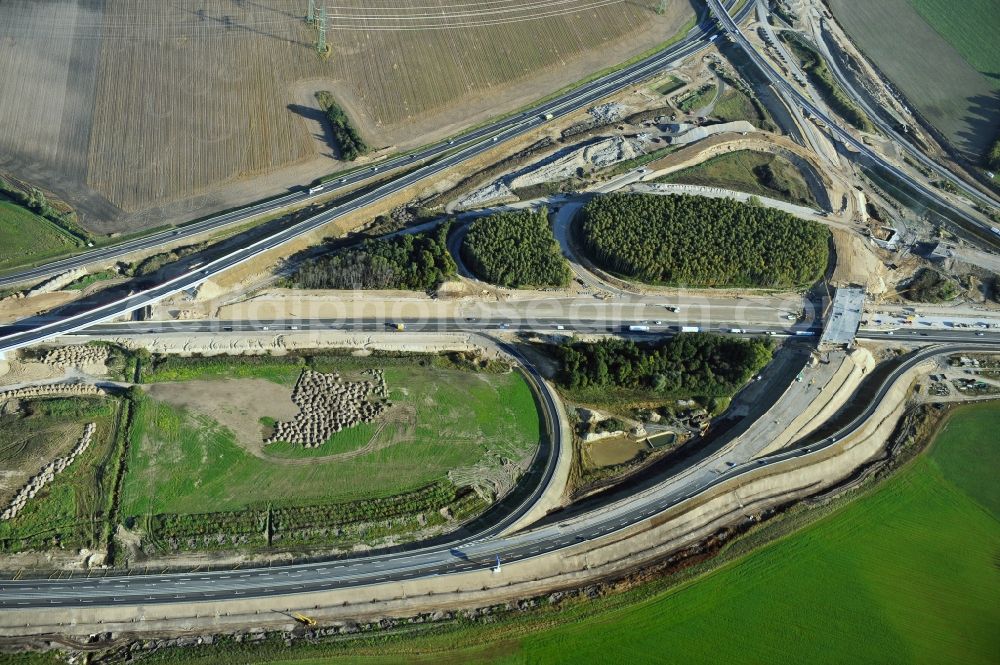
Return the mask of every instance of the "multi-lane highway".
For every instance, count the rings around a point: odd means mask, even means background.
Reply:
[[[841,126],[837,120],[831,117],[798,89],[778,73],[772,64],[758,52],[741,31],[738,24],[740,16],[732,17],[720,0],[708,0],[709,6],[725,31],[756,65],[787,103],[799,108],[821,120],[835,139],[866,157],[881,168],[908,185],[930,200],[953,212],[971,226],[985,231],[984,237],[989,239],[992,244],[1000,247],[1000,236],[992,236],[989,231],[989,226],[958,209],[933,188],[924,184],[893,164]],[[945,171],[948,179],[964,189],[969,188],[968,184]],[[976,198],[983,198],[981,193]]]
[[[0,338],[0,353],[27,346],[58,335],[76,331],[99,322],[127,314],[178,292],[192,288],[207,279],[355,211],[368,207],[425,179],[446,171],[507,141],[522,135],[549,121],[590,105],[603,98],[655,75],[677,60],[685,58],[707,47],[715,28],[707,22],[702,22],[688,33],[682,41],[634,64],[609,74],[522,113],[501,120],[465,135],[462,139],[428,148],[420,158],[438,158],[402,174],[388,182],[354,198],[341,205],[304,220],[154,287],[82,313]],[[151,237],[152,246],[163,242],[163,238]],[[747,12],[753,6],[748,3],[740,12]],[[254,217],[263,213],[259,210],[251,213]],[[281,205],[289,205],[293,200],[286,200]],[[86,261],[82,257],[73,260]]]
[[[480,536],[406,552],[265,568],[145,575],[8,580],[0,583],[0,607],[11,609],[136,605],[281,596],[441,575],[490,567],[498,556],[505,563],[536,557],[619,531],[682,503],[692,501],[709,490],[793,458],[819,457],[828,448],[860,429],[873,414],[894,382],[912,367],[938,355],[960,352],[993,351],[995,346],[967,344],[933,346],[915,353],[882,380],[874,397],[852,421],[819,441],[808,440],[802,446],[715,472],[689,470],[647,490],[591,512],[525,532],[491,538]]]
[[[522,135],[549,121],[573,112],[656,74],[675,61],[689,56],[707,47],[716,27],[709,21],[704,21],[691,30],[680,42],[620,70],[612,72],[523,112],[502,118],[467,132],[450,140],[444,140],[421,149],[348,172],[315,188],[301,190],[190,224],[89,251],[37,267],[0,277],[0,288],[41,279],[74,269],[102,262],[110,262],[132,253],[171,244],[309,202],[317,198],[348,190],[391,171],[420,164],[424,166],[379,188],[380,195],[363,197],[363,205],[347,205],[297,225],[298,233],[284,234],[282,242],[398,191],[420,180],[444,171],[501,143]],[[748,2],[738,13],[745,17],[752,5]]]

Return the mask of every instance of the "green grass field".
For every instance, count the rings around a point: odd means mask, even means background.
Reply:
[[[916,663],[969,665],[995,663],[1000,647],[1000,572],[996,564],[1000,543],[1000,486],[994,480],[1000,452],[994,432],[1000,417],[1000,402],[959,408],[930,450],[875,488],[800,530],[666,591],[634,590],[485,624],[464,624],[432,634],[389,638],[378,635],[326,644],[285,647],[276,639],[256,648],[232,644],[223,649],[155,654],[148,662],[193,663],[282,663],[288,665],[387,665],[391,663],[520,665],[524,664],[727,663]]]
[[[691,92],[681,101],[677,105],[680,110],[686,113],[690,113],[699,109],[707,105],[715,98],[718,89],[716,85],[710,84],[701,89]]]
[[[763,127],[765,121],[752,102],[743,92],[729,87],[718,99],[712,111],[712,116],[725,123],[741,120],[745,120],[759,128]]]
[[[930,26],[958,51],[968,63],[984,75],[997,77],[1000,73],[1000,50],[997,46],[997,39],[1000,34],[1000,9],[994,0],[964,0],[958,5],[947,0],[908,0]]]
[[[77,248],[79,244],[75,238],[51,222],[0,196],[0,270],[12,268],[59,255]]]
[[[115,462],[114,435],[118,402],[105,398],[30,399],[31,415],[0,415],[0,469],[34,475],[49,461],[67,454],[81,434],[86,423],[95,422],[97,429],[88,449],[29,502],[19,515],[12,520],[0,521],[0,549],[7,551],[48,548],[56,544],[69,548],[94,547],[102,544]],[[4,495],[9,498],[27,479],[19,477],[16,486]]]
[[[718,156],[699,164],[662,177],[656,181],[719,187],[782,200],[811,207],[820,207],[804,179],[795,166],[785,158],[769,154],[743,150]]]
[[[529,451],[539,442],[540,424],[532,393],[521,374],[477,373],[440,367],[409,359],[358,359],[347,357],[324,359],[313,364],[315,370],[351,372],[370,367],[383,367],[392,403],[399,406],[406,418],[388,419],[384,427],[371,423],[337,433],[328,443],[310,451],[284,443],[266,447],[263,452],[276,458],[308,458],[352,451],[366,445],[376,432],[374,450],[346,460],[321,461],[306,466],[285,464],[255,456],[237,442],[235,434],[212,419],[150,398],[144,399],[136,415],[123,497],[123,515],[158,513],[196,513],[238,509],[267,502],[277,507],[335,502],[396,495],[445,478],[449,469],[476,464],[488,450],[507,449]],[[245,375],[277,379],[288,385],[295,381],[285,370],[299,371],[294,363],[278,359],[244,368]],[[226,377],[221,360],[212,359],[211,370],[197,375]],[[178,362],[170,366],[169,376],[190,375]],[[265,404],[257,417],[268,417]]]

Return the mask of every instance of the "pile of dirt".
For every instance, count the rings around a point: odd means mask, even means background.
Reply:
[[[301,410],[291,421],[277,422],[273,433],[264,443],[272,443],[280,441],[301,444],[308,449],[321,445],[337,432],[364,423],[372,422],[391,405],[382,371],[375,369],[368,372],[373,377],[373,381],[344,381],[338,373],[324,374],[308,370],[302,373],[292,394],[292,400]]]

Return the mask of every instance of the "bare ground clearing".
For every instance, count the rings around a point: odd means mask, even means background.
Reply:
[[[0,167],[55,192],[79,210],[83,224],[97,232],[134,230],[190,219],[304,182],[343,166],[316,137],[325,131],[303,85],[333,90],[372,145],[410,147],[514,108],[668,39],[694,14],[689,0],[671,0],[662,16],[656,14],[653,0],[612,3],[596,7],[589,2],[568,3],[566,14],[549,15],[527,0],[513,0],[503,8],[518,21],[467,21],[455,0],[407,0],[394,9],[404,17],[385,21],[386,3],[372,0],[343,2],[330,28],[331,56],[322,60],[313,50],[314,31],[301,20],[306,3],[296,0],[237,3],[221,0],[148,3],[137,0],[110,0],[102,6],[83,0],[42,3],[14,0],[0,4],[0,81],[6,93],[0,105]],[[407,30],[421,14],[431,15],[435,24]]]
[[[146,387],[149,396],[174,406],[179,406],[213,419],[233,431],[239,444],[257,457],[273,459],[265,454],[260,417],[267,416],[280,420],[290,420],[300,411],[292,401],[290,388],[264,379],[234,379],[230,380],[193,380],[189,381],[156,383]]]

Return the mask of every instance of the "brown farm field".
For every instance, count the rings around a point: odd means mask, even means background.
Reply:
[[[1000,79],[995,71],[985,75],[979,71],[919,14],[910,0],[827,0],[836,18],[857,45],[903,93],[914,107],[947,138],[956,149],[973,161],[977,161],[995,137],[1000,121]],[[968,9],[961,3],[956,3],[951,11],[960,13]],[[975,45],[970,35],[969,42]]]
[[[694,16],[691,0],[671,0],[662,16],[656,13],[657,0],[481,0],[344,0],[330,9],[330,57],[323,59],[314,51],[315,30],[304,22],[307,0],[179,0],[171,2],[63,0],[41,3],[30,0],[8,0],[0,5],[0,168],[57,194],[79,211],[82,223],[95,232],[131,231],[185,220],[282,190],[343,167],[328,144],[313,92],[331,89],[371,146],[393,149],[412,147],[517,107],[667,40]]]

